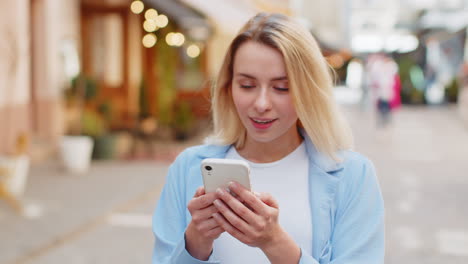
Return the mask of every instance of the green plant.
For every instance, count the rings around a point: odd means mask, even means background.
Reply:
[[[445,87],[445,96],[448,102],[451,102],[456,103],[458,99],[459,85],[459,83],[457,78],[453,78],[451,82]]]
[[[87,109],[83,111],[82,117],[82,121],[81,134],[93,137],[94,138],[100,137],[106,133],[108,129],[107,125],[104,121],[102,116],[96,112]]]
[[[69,88],[64,90],[64,96],[67,101],[85,103],[85,102],[93,99],[97,97],[98,91],[98,87],[97,82],[93,79],[89,77],[80,74],[76,77],[71,80],[71,84]]]
[[[96,118],[102,120],[98,113],[91,113],[95,110],[89,105],[93,105],[97,99],[99,90],[97,82],[91,78],[81,74],[71,80],[71,84],[69,88],[64,90],[64,98],[66,103],[67,113],[72,117],[67,118],[68,122],[67,127],[67,133],[74,135],[91,135],[96,133],[102,129],[95,128]]]
[[[177,83],[176,79],[178,59],[177,49],[168,45],[164,42],[160,41],[156,46],[158,57],[155,61],[159,79],[159,85],[155,107],[157,107],[156,111],[159,122],[163,127],[165,125],[170,126],[173,121],[173,107],[176,101],[177,89]],[[175,29],[168,27],[163,30],[170,31]]]
[[[142,118],[146,117],[150,115],[150,109],[149,105],[150,105],[149,101],[147,87],[146,82],[142,77],[142,79],[139,86],[139,117]]]
[[[174,121],[173,126],[176,134],[176,138],[180,139],[184,139],[188,137],[190,130],[193,129],[195,118],[192,111],[191,106],[188,102],[183,101],[176,104],[174,112]]]
[[[402,86],[400,94],[403,103],[410,104],[418,104],[425,103],[424,94],[424,77],[421,69],[412,58],[408,55],[404,55],[397,60],[399,72],[400,77]]]

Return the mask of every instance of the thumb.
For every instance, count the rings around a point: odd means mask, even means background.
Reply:
[[[199,186],[201,187],[198,187],[194,195],[194,198],[198,197],[204,194],[205,194],[205,190],[203,186]]]

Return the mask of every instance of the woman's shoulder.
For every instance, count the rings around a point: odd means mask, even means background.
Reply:
[[[355,151],[347,150],[342,153],[342,160],[341,167],[342,165],[341,176],[341,180],[348,183],[353,183],[353,184],[366,182],[371,181],[377,181],[376,176],[375,168],[373,162],[366,156],[360,153]]]
[[[364,202],[358,202],[361,201],[373,200],[375,202],[371,205],[374,209],[379,208],[383,210],[383,201],[378,177],[373,163],[369,158],[362,154],[354,151],[346,151],[344,154],[343,164],[343,169],[339,171],[340,176],[338,181],[335,199],[337,204],[337,208],[342,208],[343,211],[349,206],[354,206],[354,208],[363,208],[370,205],[370,203]],[[354,200],[355,205],[352,205]]]
[[[201,144],[203,145],[197,145],[188,147],[181,152],[177,157],[174,163],[190,161],[194,160],[198,160],[206,158],[215,158],[220,157],[218,158],[224,157],[226,153],[230,146],[226,145]]]
[[[351,150],[346,150],[339,153],[342,158],[342,164],[344,167],[351,166],[361,165],[372,164],[371,160],[366,156],[358,152]]]

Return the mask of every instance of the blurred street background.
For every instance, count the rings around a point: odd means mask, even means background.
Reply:
[[[468,263],[468,44],[466,40],[468,21],[468,0],[332,0],[135,0],[1,0],[0,7],[0,264],[38,263],[42,264],[69,263],[150,263],[153,243],[151,220],[169,165],[184,148],[201,143],[211,129],[209,91],[227,46],[242,25],[258,11],[277,12],[296,17],[316,37],[329,64],[336,72],[335,96],[354,130],[355,150],[369,157],[375,164],[386,204],[386,263]]]

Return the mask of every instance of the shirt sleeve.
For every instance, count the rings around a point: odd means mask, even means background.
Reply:
[[[301,256],[299,260],[299,264],[319,264],[312,256],[307,254],[303,254],[303,252],[305,252],[303,248],[301,248]]]
[[[337,198],[337,206],[335,218],[332,224],[333,230],[329,243],[319,261],[321,264],[326,263],[331,263],[335,264],[344,263],[349,264],[360,263],[371,263],[375,264],[384,263],[384,203],[373,164],[365,158],[365,162],[359,162],[350,170],[343,173],[348,173],[339,187],[340,194]]]
[[[165,186],[164,186],[155,212],[153,216],[153,231],[155,238],[152,261],[153,264],[200,264],[204,263],[213,264],[220,262],[206,261],[201,261],[191,256],[185,248],[185,238],[184,234],[187,226],[186,219],[185,179],[184,160],[179,157],[171,166],[168,173]]]

